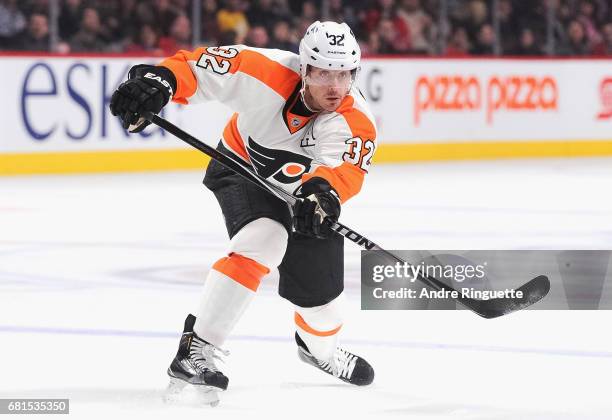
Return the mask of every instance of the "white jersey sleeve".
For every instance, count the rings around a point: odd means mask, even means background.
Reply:
[[[283,100],[291,93],[299,79],[299,74],[295,69],[299,64],[297,55],[287,51],[272,49],[261,49],[238,45],[219,47],[202,47],[190,52],[182,50],[161,62],[160,65],[170,69],[176,78],[177,86],[173,101],[183,104],[193,104],[211,100],[217,100],[227,105],[236,112],[242,112],[271,105]]]

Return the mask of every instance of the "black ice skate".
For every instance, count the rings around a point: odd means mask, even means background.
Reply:
[[[170,377],[170,384],[167,391],[166,398],[168,402],[174,401],[187,385],[192,385],[203,401],[214,406],[219,402],[217,392],[226,390],[228,385],[228,378],[216,368],[214,359],[220,359],[216,352],[226,355],[230,353],[216,347],[199,337],[193,330],[196,318],[190,314],[186,317],[183,333],[181,337],[178,351],[167,372]]]
[[[295,338],[298,348],[298,356],[304,362],[314,366],[323,371],[340,379],[345,382],[360,386],[368,385],[372,383],[374,378],[374,371],[371,365],[362,358],[347,351],[338,346],[331,360],[326,361],[318,359],[311,354],[306,345],[296,331]]]

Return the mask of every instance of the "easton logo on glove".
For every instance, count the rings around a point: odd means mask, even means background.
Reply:
[[[145,79],[146,78],[154,80],[160,83],[167,88],[171,97],[173,96],[173,90],[169,82],[163,79],[159,75],[149,72],[144,75]]]
[[[310,170],[312,159],[302,155],[284,150],[267,148],[261,145],[249,137],[248,139],[247,150],[256,172],[264,178],[271,177],[280,183],[291,184],[300,180],[302,175]]]

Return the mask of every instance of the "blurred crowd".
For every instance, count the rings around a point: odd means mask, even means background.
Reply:
[[[95,52],[119,52],[170,55],[180,49],[192,49],[193,28],[199,28],[199,39],[201,45],[225,45],[241,43],[257,47],[278,48],[297,52],[299,39],[310,24],[319,18],[347,22],[356,34],[365,55],[388,54],[409,54],[457,56],[502,54],[506,55],[529,56],[552,53],[567,56],[612,55],[612,0],[498,0],[495,17],[493,0],[318,0],[305,1],[285,0],[201,0],[201,20],[195,26],[192,20],[192,0],[59,0],[57,39],[52,52],[64,53]],[[0,50],[50,51],[50,0],[0,0]]]

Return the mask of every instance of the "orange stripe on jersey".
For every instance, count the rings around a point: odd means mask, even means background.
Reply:
[[[300,79],[300,75],[294,71],[269,58],[258,52],[244,49],[236,57],[229,59],[231,66],[229,72],[232,73],[241,72],[249,75],[257,79],[276,92],[286,100],[289,98]]]
[[[213,59],[230,62],[229,73],[234,74],[239,71],[255,78],[276,92],[286,100],[289,98],[300,78],[299,74],[260,53],[246,49],[241,51],[234,58],[226,58],[209,54]],[[172,101],[187,105],[187,98],[191,97],[197,90],[197,80],[187,61],[199,61],[203,53],[207,54],[206,47],[200,47],[192,52],[181,50],[173,56],[162,61],[160,65],[169,68],[177,79],[177,90]],[[205,85],[202,89],[206,89]]]
[[[247,162],[250,161],[246,149],[244,142],[238,130],[237,123],[238,113],[234,113],[231,118],[226,125],[223,132],[223,137],[228,147],[234,152],[244,158]]]
[[[376,136],[375,128],[371,120],[360,110],[354,107],[355,100],[352,96],[348,95],[342,101],[336,112],[342,114],[346,121],[352,133],[353,137],[361,137],[363,141],[368,140],[374,140]]]
[[[319,166],[311,173],[302,175],[302,183],[314,177],[320,177],[326,179],[339,195],[341,203],[345,202],[350,198],[358,193],[362,186],[364,178],[366,172],[360,168],[348,162],[344,162],[339,166],[334,168],[326,166]]]
[[[256,292],[262,277],[270,272],[268,268],[251,259],[247,258],[235,253],[231,253],[228,257],[225,257],[219,260],[213,265],[213,269],[222,273],[251,290]]]
[[[296,325],[305,331],[309,333],[317,336],[324,337],[335,335],[342,328],[342,324],[336,328],[328,331],[320,331],[316,330],[307,324],[303,318],[299,313],[295,312],[294,318]]]
[[[184,50],[180,50],[173,56],[162,61],[159,65],[170,69],[176,78],[177,82],[177,88],[172,101],[182,104],[187,104],[187,98],[188,98],[194,95],[197,89],[197,80],[187,61],[192,60],[197,61],[201,55],[201,54],[205,52],[205,48],[201,47],[192,52]]]

